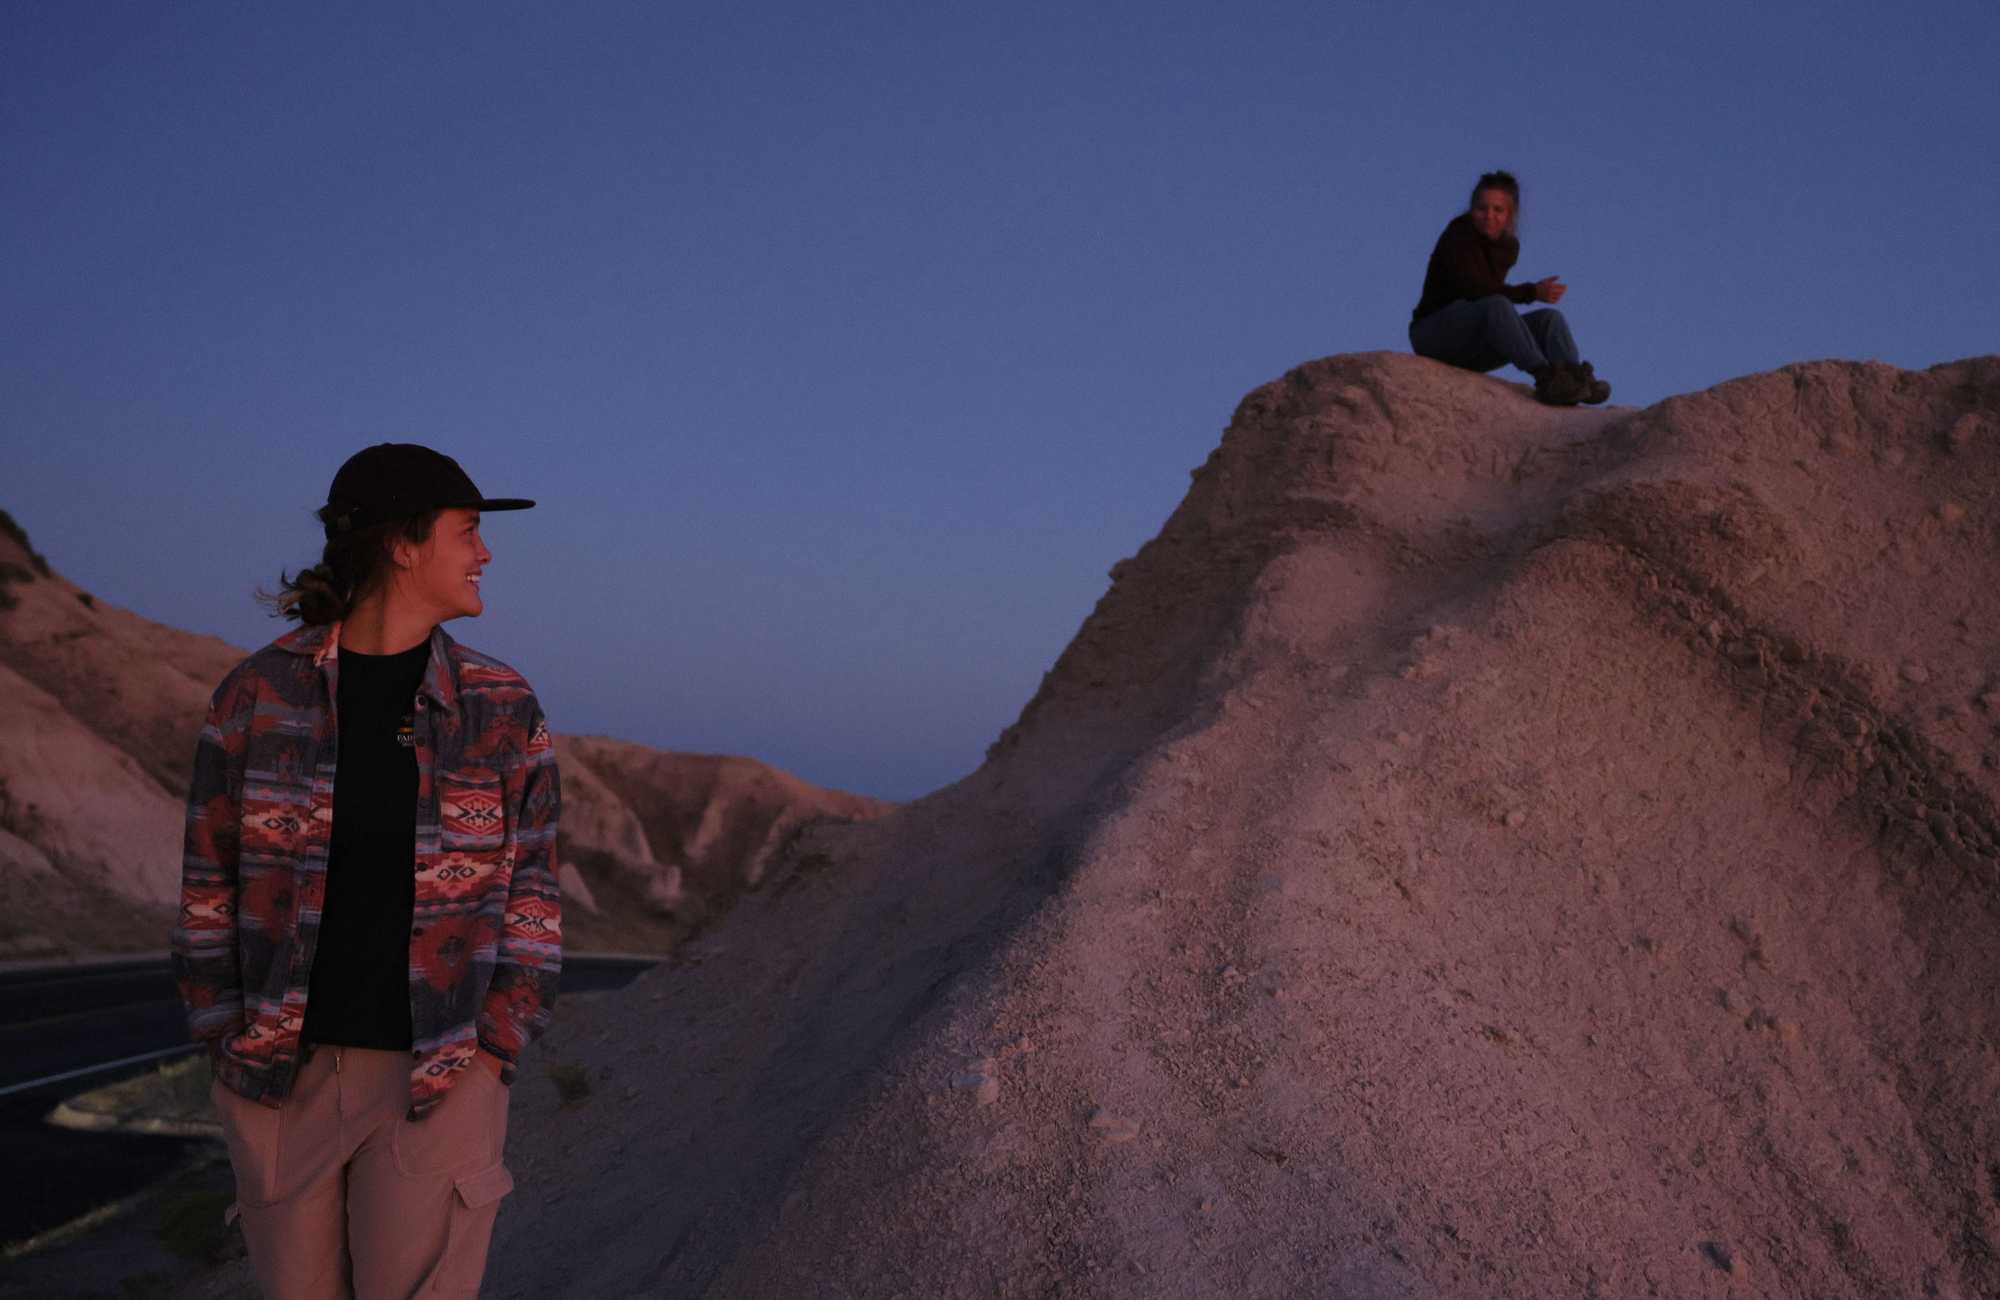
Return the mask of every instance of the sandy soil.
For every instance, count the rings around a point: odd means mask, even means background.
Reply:
[[[1250,394],[1162,533],[1129,561],[984,768],[873,824],[808,830],[720,927],[620,996],[563,1014],[516,1089],[512,1158],[521,1187],[503,1213],[487,1291],[494,1296],[1983,1297],[2000,1295],[2000,993],[1995,974],[2000,767],[2000,357],[1912,372],[1845,362],[1794,366],[1638,411],[1544,410],[1517,387],[1398,354],[1315,361]]]

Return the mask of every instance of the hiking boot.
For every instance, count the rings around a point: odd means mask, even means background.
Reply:
[[[1535,374],[1534,398],[1545,404],[1555,406],[1573,406],[1584,400],[1589,391],[1587,383],[1574,368],[1564,363],[1551,363]]]
[[[1612,390],[1609,383],[1597,378],[1590,362],[1581,362],[1572,367],[1582,382],[1585,391],[1580,400],[1585,404],[1600,404],[1608,400]]]

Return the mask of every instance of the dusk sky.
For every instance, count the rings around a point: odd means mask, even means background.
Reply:
[[[488,494],[539,497],[538,510],[490,518],[486,616],[449,630],[527,673],[557,729],[764,758],[821,784],[910,798],[972,771],[1105,589],[1107,570],[1157,531],[1245,392],[1305,360],[1345,351],[1401,349],[1430,248],[1482,169],[1512,167],[1524,185],[1522,279],[1561,274],[1573,332],[1620,402],[1640,404],[1789,362],[1838,356],[1918,368],[2000,349],[2000,4],[1342,5],[1338,4],[676,4],[466,5],[10,4],[0,11],[0,501],[59,570],[107,601],[251,648],[278,632],[251,592],[317,557],[316,508],[338,463],[371,441],[419,440],[456,456]]]

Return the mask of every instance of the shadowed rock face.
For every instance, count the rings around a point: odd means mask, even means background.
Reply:
[[[0,960],[108,951],[159,950],[166,944],[178,896],[183,811],[189,764],[211,690],[245,653],[219,640],[183,633],[90,598],[36,556],[10,519],[0,525]],[[563,834],[560,847],[569,947],[661,950],[760,881],[771,857],[814,818],[873,818],[892,805],[814,786],[748,758],[673,753],[608,739],[558,739],[564,787]]]
[[[1546,410],[1513,386],[1397,354],[1315,361],[1250,394],[1162,532],[1129,561],[980,772],[873,824],[808,831],[721,928],[622,996],[560,1016],[542,1059],[588,1070],[593,1093],[564,1108],[533,1067],[517,1087],[512,1159],[522,1180],[496,1236],[492,1292],[754,1296],[1980,1296],[2000,1294],[2000,923],[2000,662],[2000,358],[1912,371],[1834,362],[1791,367],[1636,411]]]

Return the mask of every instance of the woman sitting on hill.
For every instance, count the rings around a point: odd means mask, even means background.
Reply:
[[[1552,405],[1604,402],[1610,396],[1610,384],[1596,378],[1589,363],[1582,362],[1563,315],[1552,306],[1519,315],[1513,304],[1558,303],[1567,289],[1555,275],[1530,284],[1507,284],[1504,277],[1518,259],[1519,186],[1511,173],[1495,170],[1477,179],[1468,210],[1448,223],[1430,256],[1421,297],[1408,332],[1413,350],[1420,355],[1483,373],[1510,362],[1534,378],[1536,399]]]

